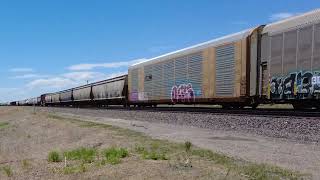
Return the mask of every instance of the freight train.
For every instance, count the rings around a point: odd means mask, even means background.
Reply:
[[[34,104],[46,106],[67,106],[120,104],[126,106],[155,106],[159,104],[217,104],[227,108],[241,108],[248,105],[253,108],[262,103],[290,103],[296,108],[320,108],[320,8],[313,11],[270,24],[259,26],[193,46],[159,56],[130,66],[126,75],[62,91],[54,93],[43,94],[39,97],[11,103],[15,105],[30,105]]]

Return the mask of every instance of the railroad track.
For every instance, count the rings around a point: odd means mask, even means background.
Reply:
[[[139,107],[123,108],[122,106],[96,107],[92,107],[88,106],[86,107],[81,107],[79,108],[90,109],[98,109],[123,110],[128,111],[126,110],[139,111],[155,111],[153,112],[160,111],[174,113],[179,113],[183,112],[192,113],[201,113],[220,114],[227,115],[225,114],[236,115],[262,116],[264,117],[268,116],[277,117],[304,117],[302,118],[308,117],[312,118],[319,117],[320,119],[320,111],[316,109],[304,110],[299,110],[299,111],[292,109],[265,109],[259,108],[254,110],[249,108],[239,109],[225,109],[219,108],[197,107],[155,107],[157,108],[151,107]],[[69,108],[75,108],[73,107],[66,107]]]
[[[174,107],[159,107],[155,108],[147,108],[133,109],[136,110],[157,111],[179,112],[205,113],[223,114],[242,115],[262,116],[285,117],[320,117],[320,111],[318,110],[311,110],[299,111],[291,109],[254,109],[256,110],[250,109],[232,109],[210,108],[204,108],[196,107],[198,108],[190,107],[186,108]]]

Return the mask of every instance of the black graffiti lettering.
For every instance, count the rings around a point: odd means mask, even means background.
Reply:
[[[288,76],[284,77],[273,77],[270,82],[270,97],[273,99],[280,99],[299,98],[312,98],[312,96],[315,96],[315,93],[320,93],[320,76],[319,72],[315,72],[313,75],[311,72],[299,72],[295,73],[292,73]],[[296,95],[295,92],[295,87],[296,89]]]
[[[298,72],[297,79],[297,83],[298,93],[301,94],[309,94],[310,92],[311,86],[312,88],[312,83],[311,83],[313,75],[311,74],[313,73],[307,72],[303,74],[300,72],[299,74]]]
[[[296,76],[296,74],[290,74],[290,76],[284,79],[283,86],[284,84],[284,94],[287,95],[294,95],[294,84]]]

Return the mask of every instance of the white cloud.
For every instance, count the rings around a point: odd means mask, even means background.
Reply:
[[[277,13],[270,15],[269,20],[272,21],[277,21],[281,20],[294,16],[298,15],[300,13],[295,13],[283,12],[279,12],[281,13]]]
[[[105,74],[99,72],[95,72],[85,71],[83,72],[74,72],[66,73],[62,75],[63,77],[68,78],[74,80],[84,80],[95,79],[105,76]]]
[[[53,88],[62,88],[66,87],[70,85],[74,85],[74,82],[71,80],[67,78],[57,77],[53,77],[55,78],[39,79],[34,80],[27,84],[27,87],[31,89],[40,88],[41,88],[45,87],[46,89]]]
[[[25,74],[21,75],[17,75],[10,78],[13,79],[26,79],[41,78],[45,78],[50,76],[47,75],[33,74]]]
[[[13,68],[8,71],[12,72],[31,72],[35,71],[31,68]]]
[[[104,79],[106,78],[106,75],[104,73],[96,72],[84,71],[86,72],[72,72],[63,74],[62,76],[76,82],[83,82],[90,81],[88,82]]]
[[[55,77],[49,78],[42,78],[34,80],[28,83],[26,86],[29,89],[38,89],[54,91],[58,91],[74,87],[85,84],[88,82],[91,83],[119,76],[126,74],[128,73],[126,72],[118,72],[109,74],[105,74],[100,72],[96,72],[87,71],[83,72],[72,72],[59,75]]]
[[[73,65],[69,67],[68,68],[68,69],[73,71],[86,70],[91,70],[97,68],[113,68],[126,67],[139,62],[147,60],[145,59],[136,59],[138,60],[126,61],[119,62],[103,63],[88,63]]]
[[[71,88],[86,84],[87,82],[91,83],[127,74],[126,70],[122,71],[121,67],[125,67],[145,60],[147,59],[140,59],[124,62],[105,63],[99,64],[81,64],[72,66],[67,69],[74,70],[69,72],[53,75],[43,75],[35,73],[31,73],[35,71],[30,68],[14,68],[9,71],[16,73],[9,78],[16,79],[25,79],[30,81],[28,83],[18,88],[0,88],[0,102],[7,101],[20,100],[33,97],[36,97],[44,93],[55,92]],[[120,68],[118,72],[113,69],[110,74],[96,71],[87,71],[98,67],[113,68]]]

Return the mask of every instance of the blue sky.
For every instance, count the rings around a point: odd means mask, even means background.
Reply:
[[[32,0],[28,1],[0,0],[0,102],[22,99],[40,95],[41,93],[57,91],[77,85],[102,79],[121,74],[126,73],[127,66],[144,58],[148,58],[179,49],[252,27],[256,25],[263,24],[315,9],[320,7],[320,0],[314,0],[294,1],[290,0],[256,1],[217,1],[207,0],[187,1],[183,0],[139,1],[67,0]]]

